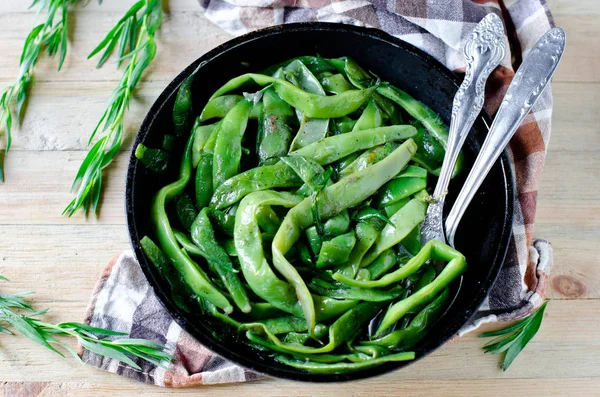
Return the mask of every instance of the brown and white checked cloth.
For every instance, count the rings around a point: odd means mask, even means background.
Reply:
[[[544,0],[242,0],[200,0],[200,5],[209,19],[230,33],[236,35],[272,25],[304,21],[319,21],[336,22],[380,28],[424,50],[456,72],[464,71],[463,44],[477,23],[488,13],[495,13],[504,18],[511,51],[490,77],[487,86],[486,110],[491,114],[495,113],[520,61],[541,35],[553,26],[552,17]],[[178,360],[167,371],[140,360],[141,372],[116,361],[85,351],[82,356],[86,363],[140,381],[166,387],[187,387],[196,385],[247,381],[261,377],[237,366],[212,353],[192,338],[176,324],[164,309],[152,291],[131,252],[125,252],[112,260],[105,270],[94,291],[86,320],[93,325],[126,332],[133,338],[146,338],[166,345]],[[552,247],[546,240],[532,241],[538,186],[549,140],[552,109],[551,89],[547,88],[510,143],[511,160],[515,166],[518,198],[515,208],[513,234],[508,255],[497,282],[471,323],[460,331],[460,335],[475,329],[482,323],[517,319],[531,312],[542,303],[552,262]]]

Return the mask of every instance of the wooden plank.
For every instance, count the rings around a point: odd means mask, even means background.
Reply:
[[[470,382],[500,380],[506,385],[523,379],[566,380],[586,378],[600,381],[600,331],[596,325],[600,310],[600,301],[575,300],[571,301],[554,301],[549,304],[543,324],[537,336],[516,360],[508,371],[502,372],[498,367],[498,356],[483,355],[481,348],[484,341],[471,334],[444,346],[430,356],[402,370],[380,377],[360,382],[336,385],[340,392],[366,393],[371,387],[380,387],[381,395],[386,395],[399,385],[408,382],[413,385],[442,381],[452,384],[466,380]],[[69,385],[85,383],[108,389],[125,386],[129,389],[140,385],[86,366],[82,366],[72,359],[62,359],[21,337],[2,336],[2,351],[0,355],[0,382],[56,382]],[[242,393],[248,390],[253,395],[269,395],[265,387],[274,382],[279,387],[289,387],[291,392],[300,387],[312,396],[320,385],[307,385],[288,382],[262,381],[257,384],[222,386],[218,389],[227,389]],[[54,321],[79,320],[82,306],[79,302],[73,303],[64,301],[51,304]]]
[[[588,16],[600,16],[600,9],[596,0],[580,0],[576,2],[569,0],[548,0],[547,2],[554,17],[559,18],[565,16],[581,15]]]
[[[385,383],[387,377],[381,377],[378,382],[353,382],[335,386],[335,395],[407,396],[405,395],[462,397],[466,394],[478,396],[505,397],[507,389],[514,397],[538,395],[567,396],[596,396],[600,383],[597,379],[541,380],[520,379],[509,382],[502,380],[462,380],[452,381],[438,380],[425,382],[415,381],[400,381],[395,384]],[[61,383],[41,384],[44,397],[51,397],[68,395],[72,397],[88,397],[92,395],[100,397],[128,397],[143,390],[145,397],[172,395],[197,395],[201,393],[208,393],[212,396],[230,397],[233,393],[251,397],[278,397],[282,395],[297,396],[331,397],[333,386],[317,384],[302,384],[295,382],[265,380],[232,386],[204,386],[199,388],[178,390],[142,387],[129,383],[124,383],[117,385],[104,385],[100,388],[96,385],[87,382],[75,383]],[[11,383],[6,383],[5,388],[14,387]],[[4,396],[0,387],[0,397]],[[7,393],[6,397],[15,396]],[[26,395],[32,397],[37,395]]]
[[[156,37],[157,45],[157,54],[148,72],[152,79],[169,81],[194,60],[218,45],[230,39],[230,35],[206,19],[197,4],[190,2],[195,6],[194,11],[174,11],[166,16],[161,29]],[[35,71],[37,82],[52,81],[111,81],[115,83],[120,80],[122,72],[115,69],[115,59],[111,59],[100,69],[95,69],[99,58],[88,60],[87,56],[102,40],[107,33],[122,16],[125,10],[107,10],[103,8],[93,12],[72,14],[73,33],[69,46],[68,55],[59,74],[56,70],[56,62],[42,56]],[[17,76],[19,59],[24,41],[33,26],[39,22],[34,13],[0,13],[0,46],[3,50],[3,55],[0,59],[0,82],[10,82]]]
[[[120,225],[116,226],[104,225],[100,227],[93,225],[75,225],[47,226],[39,225],[28,227],[2,225],[2,231],[12,237],[0,239],[0,273],[10,279],[12,283],[0,285],[1,291],[13,291],[36,290],[35,299],[46,304],[66,301],[79,303],[80,313],[77,317],[82,318],[83,312],[98,277],[105,266],[112,257],[130,248],[126,228]]]
[[[2,207],[0,214],[0,224],[72,224],[80,223],[125,225],[124,194],[125,178],[129,155],[124,152],[119,155],[113,164],[104,170],[102,205],[100,215],[97,219],[92,216],[86,219],[80,211],[71,218],[60,215],[73,196],[69,191],[78,169],[86,154],[82,151],[72,152],[44,151],[16,151],[10,153],[5,162],[6,182],[0,187],[0,200]]]

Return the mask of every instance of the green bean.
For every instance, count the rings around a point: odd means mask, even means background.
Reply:
[[[358,88],[367,88],[375,84],[377,80],[363,70],[355,61],[347,57],[343,57],[338,59],[328,59],[328,61],[334,68],[340,72],[345,74],[353,85]]]
[[[434,267],[430,265],[429,265],[427,266],[426,266],[419,280],[416,284],[414,290],[417,291],[421,289],[432,282],[435,278],[436,276],[436,272]]]
[[[308,228],[305,233],[311,247],[314,251],[315,255],[319,253],[323,241],[323,237],[335,237],[347,233],[350,225],[350,219],[348,211],[344,210],[339,214],[328,219],[322,226],[322,233],[321,235],[315,226]]]
[[[233,237],[235,222],[235,216],[231,214],[218,210],[212,208],[208,208],[208,214],[210,219],[214,226],[221,232],[231,237]]]
[[[268,191],[251,193],[243,199],[236,214],[236,226],[234,234],[235,245],[243,274],[251,289],[260,297],[277,308],[297,316],[302,316],[302,309],[291,285],[277,277],[265,259],[262,244],[262,240],[255,217],[256,212],[259,207],[265,205],[276,205],[290,207],[298,203],[302,199],[289,193]],[[318,318],[325,320],[345,312],[357,303],[352,301],[341,301],[314,296],[313,300]]]
[[[198,257],[207,258],[207,254],[192,242],[185,233],[174,229],[174,235],[177,241],[183,249],[185,251],[189,254]]]
[[[393,250],[390,249],[385,251],[370,265],[366,268],[369,272],[370,278],[372,280],[376,280],[382,275],[386,273],[398,263],[397,257]]]
[[[361,281],[370,280],[370,274],[368,270],[363,268],[361,269],[359,269],[356,276],[356,280]]]
[[[367,167],[379,161],[387,156],[397,148],[398,144],[391,142],[393,143],[388,143],[368,149],[355,159],[349,164],[344,164],[343,167],[339,173],[340,178],[346,177]]]
[[[231,257],[238,257],[237,252],[235,249],[235,244],[233,240],[234,239],[227,239],[222,242],[223,247],[228,255]]]
[[[247,125],[248,116],[252,103],[244,99],[234,106],[217,127],[218,131],[214,150],[213,161],[213,186],[219,186],[225,181],[238,173],[242,151],[241,148],[241,141]]]
[[[197,215],[198,211],[190,196],[184,192],[179,197],[176,202],[176,209],[177,217],[179,221],[184,228],[189,231],[193,222]]]
[[[329,164],[357,151],[363,150],[392,141],[406,140],[412,137],[416,130],[411,126],[402,125],[404,126],[396,126],[382,127],[365,130],[355,131],[345,134],[328,137],[319,142],[307,146],[292,153],[294,155],[300,155],[311,158],[321,165]]]
[[[431,301],[446,287],[466,270],[466,262],[464,256],[457,251],[433,239],[428,244],[432,243],[431,258],[449,262],[433,282],[422,288],[409,297],[398,302],[391,306],[386,313],[375,335],[380,336],[385,330],[404,316],[408,312],[415,307],[426,304]]]
[[[251,302],[251,312],[245,315],[245,317],[249,317],[253,321],[273,318],[278,317],[285,315],[285,313],[276,308],[270,304],[266,302],[254,303]]]
[[[308,68],[299,60],[294,60],[283,69],[284,75],[287,79],[299,88],[306,92],[321,95],[325,95],[325,92],[318,80]]]
[[[204,208],[197,216],[191,227],[191,236],[194,243],[204,252],[209,263],[218,275],[230,294],[234,302],[242,312],[248,313],[251,309],[249,299],[247,294],[239,278],[234,269],[230,259],[226,252],[219,244],[216,240],[214,232],[207,213],[208,208]]]
[[[283,340],[284,343],[291,344],[298,344],[303,345],[310,339],[310,335],[307,333],[290,332],[285,335],[285,336]]]
[[[372,99],[370,99],[367,106],[363,111],[360,117],[353,126],[352,131],[361,131],[381,127],[383,122],[380,110]],[[343,170],[358,160],[360,155],[358,151],[355,151],[339,161],[337,168],[339,173],[343,178]]]
[[[350,225],[350,217],[348,211],[344,210],[339,214],[335,216],[328,219],[323,225],[323,231],[326,236],[338,236],[348,232]]]
[[[273,86],[281,98],[300,111],[307,117],[325,119],[342,117],[355,111],[375,92],[375,87],[362,90],[352,90],[333,96],[327,96],[308,93],[288,82],[281,80],[275,79]]]
[[[259,142],[257,152],[260,165],[269,165],[275,163],[278,157],[285,155],[288,151],[293,138],[294,113],[291,107],[279,97],[273,88],[269,88],[264,92],[263,99],[264,106],[262,114],[259,120]]]
[[[326,92],[334,94],[339,94],[353,89],[352,85],[347,81],[343,74],[338,73],[333,75],[328,76],[324,76],[324,77],[320,79],[321,84]]]
[[[356,242],[356,236],[354,231],[349,231],[351,232],[335,237],[328,241],[324,241],[319,252],[318,259],[316,265],[319,268],[337,266],[341,265],[347,262],[351,252]]]
[[[182,138],[189,133],[190,121],[192,114],[192,86],[194,78],[196,72],[194,72],[181,83],[176,95],[172,116],[175,129],[175,133],[178,138]]]
[[[377,88],[377,92],[383,96],[397,103],[402,107],[413,117],[421,123],[442,146],[446,150],[449,135],[448,128],[437,113],[422,103],[416,100],[404,91],[390,85],[382,85]],[[458,158],[456,164],[453,175],[457,175],[463,167],[464,155],[461,153]]]
[[[305,234],[308,241],[310,247],[314,255],[318,255],[321,249],[322,244],[323,240],[321,236],[318,232],[315,226],[311,226],[305,230]]]
[[[298,244],[298,249],[300,257],[300,259],[304,265],[305,265],[310,268],[316,267],[315,266],[315,265],[312,255],[309,250],[308,246],[302,241],[301,240]]]
[[[392,101],[384,97],[378,93],[376,93],[372,96],[376,103],[383,112],[384,116],[388,119],[390,123],[394,125],[403,124],[403,118],[399,109],[397,105]]]
[[[301,308],[292,286],[288,283],[279,279],[275,274],[265,259],[262,246],[262,241],[256,219],[256,213],[261,205],[275,205],[292,207],[300,202],[301,198],[288,193],[269,191],[263,191],[250,194],[243,199],[236,214],[235,222],[234,239],[243,274],[251,289],[260,297],[279,309],[297,316],[302,314]]]
[[[271,83],[279,96],[285,101],[293,107],[301,111],[306,117],[323,119],[343,117],[357,110],[375,91],[375,87],[362,90],[350,90],[338,95],[328,96],[308,93],[303,90],[284,80],[275,78],[269,76],[249,73],[232,79],[214,93],[211,99],[218,97],[232,91],[240,88],[244,85],[253,82],[260,86],[265,86]]]
[[[392,300],[397,298],[403,293],[404,289],[398,286],[386,291],[369,288],[343,287],[332,285],[328,286],[320,284],[314,280],[309,285],[310,289],[319,295],[337,299],[348,299],[372,302],[383,302]]]
[[[350,278],[354,278],[359,270],[361,262],[364,256],[376,241],[382,228],[379,222],[374,222],[370,220],[366,220],[357,223],[355,230],[356,230],[357,242],[349,257],[347,266],[339,270],[340,273]]]
[[[174,135],[166,134],[165,134],[163,138],[162,147],[165,151],[170,152],[174,149],[176,141],[176,137]]]
[[[340,316],[357,305],[360,301],[346,299],[342,300],[335,299],[318,295],[312,295],[313,300],[315,307],[316,317],[316,321],[326,321]],[[314,332],[316,332],[316,327]]]
[[[281,157],[280,160],[287,166],[292,169],[313,192],[323,187],[327,183],[325,172],[322,166],[318,163],[310,158],[299,155],[292,155],[294,156]]]
[[[199,119],[197,119],[195,124],[193,128],[195,138],[194,140],[192,152],[192,160],[193,168],[196,168],[200,162],[200,158],[205,146],[214,130],[217,124],[201,125],[199,123]]]
[[[410,254],[414,256],[421,250],[420,231],[420,227],[416,227],[402,240],[401,244]]]
[[[204,122],[216,118],[223,118],[236,104],[244,99],[244,96],[240,95],[224,95],[212,98],[207,103],[198,119],[199,121]],[[263,102],[258,102],[252,106],[249,116],[250,119],[258,119],[263,109]]]
[[[386,225],[381,232],[372,249],[365,257],[361,263],[361,267],[365,267],[372,263],[382,252],[402,241],[408,234],[424,220],[427,205],[421,198],[415,198],[410,201],[390,218],[393,225]]]
[[[312,73],[316,75],[323,72],[328,71],[335,71],[335,68],[325,59],[321,57],[311,56],[300,56],[302,57],[293,58],[291,59],[272,66],[264,70],[262,74],[273,75],[279,68],[284,68],[291,63],[296,60],[300,61],[307,66]]]
[[[167,215],[165,207],[166,203],[176,197],[184,190],[190,179],[191,175],[191,148],[193,141],[193,133],[189,138],[185,149],[181,167],[179,179],[172,183],[164,187],[159,191],[152,204],[151,217],[155,230],[159,246],[168,257],[172,260],[174,265],[185,281],[197,296],[204,298],[216,306],[228,313],[232,312],[233,308],[226,298],[205,276],[197,264],[192,261],[182,250],[176,240]]]
[[[312,361],[291,359],[284,355],[279,355],[275,356],[276,360],[293,367],[315,373],[332,374],[339,374],[357,371],[376,367],[385,363],[390,362],[407,361],[414,360],[415,356],[415,352],[401,352],[374,359],[350,363],[321,363]]]
[[[135,157],[148,169],[154,172],[161,174],[166,172],[169,164],[170,154],[162,149],[154,149],[146,147],[143,143],[139,143],[135,151]]]
[[[245,98],[241,95],[224,95],[212,99],[208,101],[199,117],[199,121],[204,121],[209,120],[213,118],[222,118],[239,102]]]
[[[427,171],[419,167],[409,166],[409,168],[401,173],[394,179],[383,186],[374,199],[374,206],[379,208],[393,204],[410,196],[426,188],[427,184]],[[421,176],[420,172],[415,170],[415,168],[425,173]],[[418,176],[411,176],[413,175],[420,175]]]
[[[268,319],[257,321],[264,325],[268,330],[274,334],[283,334],[291,332],[307,331],[307,326],[306,321],[302,318],[290,316],[287,316],[282,318]],[[250,329],[249,324],[244,324],[238,330],[243,332],[246,328]]]
[[[350,286],[366,288],[370,288],[385,287],[402,280],[416,273],[425,263],[431,255],[432,247],[432,243],[427,243],[418,254],[413,257],[405,264],[392,273],[387,274],[376,280],[362,281],[354,280],[337,273],[332,276],[334,280],[341,282]]]
[[[213,194],[213,180],[212,176],[214,151],[218,134],[220,130],[220,123],[215,126],[215,127],[204,144],[196,171],[195,182],[195,189],[196,203],[198,208],[202,208],[208,205]]]
[[[345,117],[336,119],[332,126],[332,131],[334,135],[338,135],[346,133],[352,131],[356,123],[356,120],[354,120],[346,116]]]
[[[409,202],[411,198],[409,197],[405,197],[407,198],[401,199],[392,204],[386,205],[383,209],[385,213],[385,215],[389,218],[391,217]]]
[[[377,105],[373,99],[370,99],[367,106],[354,126],[353,131],[365,130],[379,127],[383,126],[382,113]]]
[[[222,209],[239,201],[249,193],[279,187],[297,187],[301,185],[302,181],[293,170],[282,163],[273,165],[269,165],[251,169],[235,176],[227,180],[216,189],[210,203],[211,207],[218,209]]]
[[[406,328],[392,332],[387,335],[375,340],[360,342],[366,345],[375,345],[385,347],[389,349],[410,349],[426,336],[427,332],[438,319],[442,312],[450,296],[449,289],[445,288],[440,295],[419,312]]]
[[[295,150],[324,138],[328,132],[329,124],[329,119],[316,119],[305,117],[301,111],[297,110],[298,117],[301,123],[298,131],[290,147],[290,151]],[[293,84],[308,93],[319,95],[325,95],[325,92],[316,78],[304,64],[300,60],[295,60],[285,67],[284,71],[287,79]]]
[[[276,79],[270,76],[259,74],[251,73],[238,76],[230,80],[226,83],[214,93],[209,99],[209,103],[215,98],[219,97],[228,93],[239,89],[246,85],[253,83],[259,86],[266,86],[273,83]]]
[[[157,270],[169,285],[171,293],[177,305],[187,311],[192,312],[187,302],[193,294],[193,292],[187,284],[182,281],[172,263],[160,249],[148,236],[144,236],[140,241],[140,246],[150,262],[155,266]]]
[[[276,233],[282,221],[279,217],[273,210],[270,206],[264,205],[259,208],[256,213],[256,217],[257,223],[260,229],[268,233]]]

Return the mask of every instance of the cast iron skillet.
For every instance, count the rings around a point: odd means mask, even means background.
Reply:
[[[176,91],[181,82],[201,64],[193,85],[193,102],[197,113],[214,91],[232,77],[251,71],[259,71],[263,68],[296,56],[317,54],[327,57],[351,56],[363,67],[412,95],[432,108],[449,124],[453,97],[460,82],[459,78],[432,57],[408,44],[379,30],[332,23],[299,23],[264,29],[232,40],[203,55],[176,77],[156,100],[141,126],[134,147],[141,142],[150,147],[159,147],[164,133],[172,133],[173,127],[171,115]],[[414,348],[418,360],[445,343],[469,320],[488,294],[501,268],[508,246],[511,232],[514,197],[513,171],[507,157],[505,153],[491,171],[467,211],[456,236],[457,247],[466,257],[469,266],[453,304],[422,342]],[[151,201],[158,189],[177,178],[178,166],[171,168],[172,173],[160,177],[144,168],[132,153],[127,176],[126,195],[127,222],[135,254],[146,276],[160,300],[180,325],[207,347],[222,356],[243,366],[268,375],[296,380],[325,382],[354,380],[381,374],[406,366],[411,362],[388,363],[372,369],[346,374],[312,374],[280,364],[264,353],[248,347],[235,333],[228,330],[217,320],[203,316],[198,312],[190,314],[177,307],[170,296],[169,287],[142,252],[139,242],[145,234],[153,237],[149,217]],[[482,143],[489,124],[489,116],[481,114],[464,148],[468,171]],[[450,184],[451,193],[446,202],[452,204],[466,176],[464,172]]]

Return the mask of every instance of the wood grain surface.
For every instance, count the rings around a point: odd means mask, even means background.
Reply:
[[[427,358],[401,371],[373,379],[337,385],[313,385],[270,379],[244,384],[215,386],[186,390],[169,390],[143,385],[56,356],[22,337],[0,337],[0,396],[130,396],[140,392],[145,396],[196,394],[230,396],[427,395],[462,396],[549,395],[600,396],[600,266],[598,262],[600,241],[600,2],[596,0],[550,0],[556,24],[567,31],[567,50],[552,86],[555,101],[552,136],[538,198],[536,236],[552,241],[556,257],[548,297],[551,301],[540,332],[506,373],[498,369],[498,357],[482,354],[482,342],[473,333],[443,347]],[[85,58],[128,7],[129,1],[106,0],[101,7],[94,2],[74,14],[70,50],[62,72],[56,73],[56,63],[44,59],[36,70],[36,82],[22,127],[15,131],[12,150],[6,160],[6,183],[0,186],[0,272],[13,281],[1,287],[8,293],[34,289],[36,307],[50,307],[52,321],[81,320],[98,274],[112,255],[129,248],[123,208],[125,173],[133,135],[152,102],[174,76],[201,54],[232,37],[205,19],[195,0],[170,0],[163,27],[158,35],[158,53],[150,72],[140,85],[127,117],[128,138],[122,153],[108,169],[101,215],[89,220],[78,214],[69,220],[59,215],[70,200],[69,187],[87,148],[87,140],[121,74],[111,63],[99,70]],[[0,88],[15,79],[23,41],[36,20],[35,11],[27,10],[24,0],[2,0],[0,7]]]

